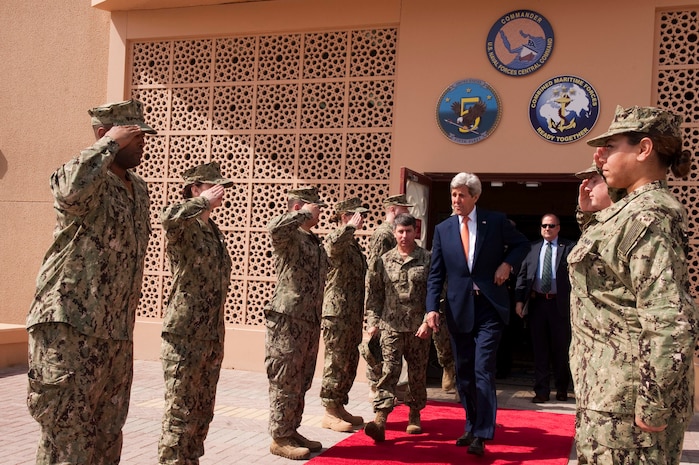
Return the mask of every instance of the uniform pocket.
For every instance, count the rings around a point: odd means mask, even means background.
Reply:
[[[75,372],[62,365],[44,362],[40,365],[31,365],[28,372],[29,387],[27,399],[27,406],[32,417],[43,426],[54,426],[59,419],[68,417],[69,412],[73,407],[73,397]]]

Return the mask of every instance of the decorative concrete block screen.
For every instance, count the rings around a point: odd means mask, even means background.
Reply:
[[[151,220],[154,230],[148,251],[139,319],[161,318],[169,295],[171,280],[159,214],[164,205],[181,200],[181,171],[201,163],[218,160],[225,176],[235,180],[235,185],[226,192],[224,204],[212,217],[224,232],[233,262],[231,287],[226,305],[226,322],[254,326],[263,324],[263,308],[272,295],[275,278],[270,243],[265,226],[272,217],[286,210],[286,190],[303,184],[319,185],[322,198],[331,206],[324,211],[317,231],[323,236],[335,226],[330,220],[333,204],[346,197],[359,196],[370,210],[365,229],[358,233],[363,247],[383,216],[381,202],[389,193],[389,174],[392,143],[397,28],[380,28],[326,32],[137,42],[130,44],[130,94],[145,103],[146,119],[159,133],[147,138],[146,156],[138,171],[149,183],[151,195]]]
[[[658,106],[666,108],[684,116],[684,146],[693,153],[692,171],[687,179],[675,179],[670,174],[669,183],[672,191],[685,206],[688,214],[690,229],[690,253],[688,259],[692,293],[699,300],[699,158],[699,92],[699,9],[680,11],[661,11],[657,12],[656,37],[657,77],[654,90]]]

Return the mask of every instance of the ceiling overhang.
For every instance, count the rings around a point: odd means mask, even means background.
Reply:
[[[180,8],[204,6],[265,1],[270,0],[91,0],[92,7],[108,11],[154,10],[159,9]]]

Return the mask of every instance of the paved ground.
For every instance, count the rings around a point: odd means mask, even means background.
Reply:
[[[216,413],[206,443],[206,454],[201,461],[201,465],[226,464],[251,464],[262,465],[299,463],[271,455],[268,451],[270,440],[267,431],[267,381],[264,374],[234,370],[223,370],[218,388]],[[125,465],[157,464],[156,452],[163,404],[163,384],[160,362],[136,361],[129,417],[124,429],[125,437],[121,463]],[[26,367],[0,368],[0,463],[10,465],[33,464],[39,427],[28,414],[25,405]],[[514,379],[500,381],[498,398],[500,408],[533,409],[553,412],[573,414],[575,401],[534,404],[530,402],[531,394],[526,386]],[[319,400],[319,380],[315,380],[306,398],[307,404],[300,432],[310,438],[320,440],[327,448],[347,437],[347,433],[337,433],[321,428],[320,423],[324,411]],[[367,384],[357,382],[351,391],[348,412],[365,416],[365,420],[372,417]],[[686,436],[682,464],[699,463],[699,416],[696,415]],[[454,396],[444,394],[439,388],[429,388],[429,399],[446,401],[454,400]],[[570,464],[576,464],[575,455],[571,452]]]

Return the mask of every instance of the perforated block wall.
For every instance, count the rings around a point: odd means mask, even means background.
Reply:
[[[212,216],[224,233],[233,263],[232,282],[226,305],[226,322],[254,326],[263,324],[263,307],[271,297],[275,280],[270,242],[265,226],[270,219],[286,210],[286,190],[301,185],[318,185],[323,199],[330,205],[344,198],[358,195],[371,211],[358,238],[364,247],[382,216],[381,202],[389,193],[389,173],[392,142],[397,28],[384,28],[289,34],[135,42],[130,44],[130,94],[144,103],[147,122],[159,132],[148,138],[143,162],[136,171],[149,182],[151,197],[151,220],[154,230],[148,250],[142,298],[137,316],[142,319],[161,319],[171,286],[171,277],[164,249],[164,235],[158,219],[163,206],[181,200],[181,171],[207,161],[219,161],[223,174],[236,182],[226,193],[224,203]],[[326,208],[317,230],[322,236],[334,228],[329,219],[333,208]]]
[[[678,199],[685,205],[688,214],[690,230],[690,252],[688,260],[692,292],[695,300],[699,300],[699,162],[699,82],[699,9],[676,11],[659,11],[656,18],[659,34],[656,40],[658,47],[656,51],[658,73],[654,90],[657,100],[657,105],[684,116],[684,147],[692,152],[693,158],[691,174],[685,179],[669,178],[670,187]]]

